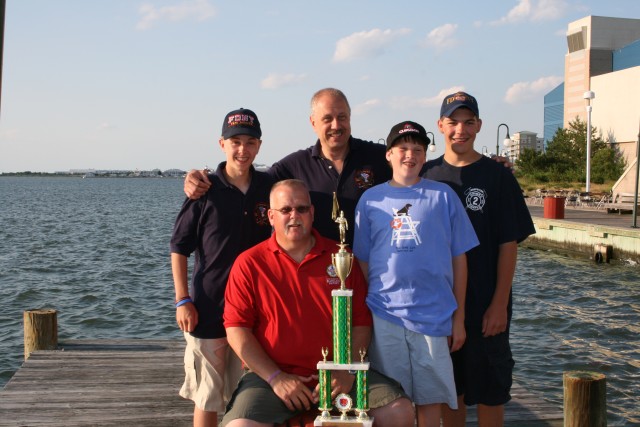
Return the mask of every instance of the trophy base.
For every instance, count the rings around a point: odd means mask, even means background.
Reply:
[[[331,427],[372,427],[374,418],[368,418],[363,420],[358,418],[354,416],[348,417],[345,419],[339,416],[333,416],[326,418],[321,417],[323,416],[318,416],[314,422],[314,426]]]

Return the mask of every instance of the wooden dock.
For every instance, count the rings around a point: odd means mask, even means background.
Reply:
[[[192,426],[193,404],[177,395],[184,378],[183,360],[184,343],[182,339],[170,340],[76,340],[60,344],[61,351],[35,351],[0,392],[0,426],[155,426]]]
[[[35,351],[0,392],[0,426],[154,426],[190,426],[192,422],[193,404],[177,395],[183,380],[183,357],[184,343],[181,339],[171,340],[76,340],[59,344],[60,350],[50,351]],[[507,405],[505,425],[522,427],[545,426],[563,426],[562,409],[535,396],[518,384],[512,391],[513,400]],[[467,426],[477,426],[474,410],[470,408]]]

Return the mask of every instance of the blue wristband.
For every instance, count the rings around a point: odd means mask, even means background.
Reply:
[[[193,301],[189,297],[181,300],[176,303],[175,302],[175,307],[177,308],[187,303],[193,303]]]

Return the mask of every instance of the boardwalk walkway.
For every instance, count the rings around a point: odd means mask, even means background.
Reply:
[[[180,398],[177,393],[183,378],[182,357],[184,348],[182,340],[76,340],[61,344],[59,351],[35,351],[0,392],[0,426],[138,426],[142,427],[181,426],[191,425],[193,407],[191,403]],[[562,410],[555,405],[546,402],[517,385],[512,392],[513,399],[506,408],[506,426],[562,426]],[[468,426],[477,425],[474,412],[470,410]]]
[[[583,224],[607,226],[627,229],[634,232],[640,233],[640,229],[635,229],[631,227],[633,224],[633,217],[629,214],[608,213],[606,209],[585,208],[577,207],[565,207],[563,220]],[[544,212],[544,206],[529,204],[528,207],[531,215],[535,218],[543,218]],[[637,225],[640,227],[640,220],[636,220]]]

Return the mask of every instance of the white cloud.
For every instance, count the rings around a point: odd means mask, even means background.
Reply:
[[[13,129],[5,129],[1,132],[0,133],[0,137],[8,139],[13,139],[20,135],[20,131],[16,128],[11,128]]]
[[[436,95],[431,97],[409,97],[411,96],[396,97],[392,98],[389,104],[393,109],[400,110],[415,108],[440,107],[441,103],[445,96],[460,91],[464,90],[464,86],[456,86],[443,89]]]
[[[495,21],[491,22],[492,25],[510,24],[525,21],[530,21],[534,22],[539,21],[553,20],[562,17],[567,8],[567,4],[566,0],[519,0],[518,4],[509,11],[507,15]]]
[[[285,74],[270,73],[268,76],[261,81],[261,87],[265,89],[275,89],[286,86],[291,86],[297,83],[301,82],[305,80],[307,76],[306,74],[295,74],[291,73]]]
[[[563,16],[567,8],[567,3],[563,0],[539,0],[537,6],[534,10],[532,16],[532,21],[536,21],[553,20],[557,19]]]
[[[381,100],[375,98],[366,101],[363,103],[359,104],[353,108],[353,114],[356,115],[362,115],[373,109],[377,108],[378,107],[382,104]]]
[[[432,30],[427,36],[422,45],[429,47],[433,47],[439,51],[453,47],[459,43],[455,36],[458,26],[457,24],[445,24]]]
[[[546,93],[550,90],[558,86],[563,80],[563,78],[558,76],[549,76],[547,77],[542,77],[532,82],[518,82],[512,85],[506,92],[504,99],[508,104],[515,104],[521,102],[528,101]]]
[[[168,21],[173,22],[181,21],[191,19],[198,21],[203,21],[212,18],[216,12],[214,7],[210,4],[208,0],[184,0],[181,2],[172,6],[157,7],[151,3],[146,3],[140,6],[139,11],[141,18],[137,24],[135,29],[142,30],[148,30],[156,24],[160,22]]]
[[[106,131],[111,130],[116,128],[116,126],[112,124],[107,122],[103,122],[98,125],[97,128],[98,131]]]
[[[348,61],[356,59],[370,58],[381,55],[390,44],[397,39],[410,33],[410,29],[405,28],[397,30],[386,29],[386,30],[376,29],[354,33],[341,39],[336,43],[336,47],[333,58],[334,62]]]

